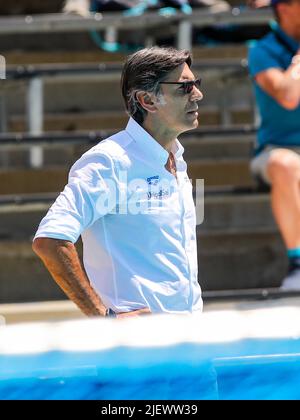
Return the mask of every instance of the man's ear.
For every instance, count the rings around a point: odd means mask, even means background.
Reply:
[[[143,91],[138,91],[136,94],[136,98],[142,107],[149,112],[155,112],[157,109],[156,104],[153,100],[153,94]]]

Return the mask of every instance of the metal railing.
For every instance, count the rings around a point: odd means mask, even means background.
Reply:
[[[89,17],[84,18],[76,15],[54,14],[11,17],[0,17],[0,35],[19,34],[90,31],[92,30],[105,31],[116,33],[120,30],[135,31],[142,28],[150,33],[156,28],[166,28],[167,25],[177,27],[177,47],[191,49],[192,43],[192,29],[202,27],[222,24],[245,25],[267,24],[272,17],[272,13],[269,9],[259,10],[242,10],[234,8],[229,12],[213,13],[202,10],[194,10],[190,15],[179,12],[163,15],[158,12],[147,12],[139,16],[125,16],[121,13],[91,13]],[[47,78],[62,78],[66,81],[72,81],[76,78],[82,79],[94,76],[108,80],[115,80],[119,77],[121,70],[121,64],[100,64],[45,65],[8,67],[6,73],[6,78],[10,80],[26,80],[27,85],[26,98],[26,108],[28,132],[36,137],[43,133],[44,117],[44,83]],[[225,84],[238,76],[245,76],[247,72],[247,64],[246,60],[223,59],[219,60],[208,60],[194,63],[194,68],[200,71],[207,68],[222,69],[222,79]],[[31,153],[31,166],[40,168],[43,164],[42,149],[38,146],[33,146]],[[226,101],[219,104],[223,125],[230,125],[230,118]],[[2,97],[1,104],[0,121],[2,129],[7,127],[5,104]],[[253,101],[252,106],[256,117],[256,109]]]
[[[46,133],[36,136],[25,133],[14,133],[0,134],[0,153],[13,146],[15,151],[18,147],[30,149],[34,145],[42,148],[49,145],[66,147],[80,145],[92,146],[107,138],[116,132],[116,130],[102,130],[100,131],[94,131],[78,133],[55,132],[51,133]],[[217,138],[224,143],[236,136],[240,136],[242,141],[250,135],[256,136],[256,128],[251,125],[244,125],[233,127],[200,127],[192,131],[184,133],[184,139],[188,141],[190,137],[197,137],[200,144],[202,139],[213,138]],[[15,204],[25,204],[45,202],[53,202],[59,192],[49,192],[43,193],[3,194],[0,195],[0,205]],[[233,194],[260,192],[255,188],[246,188],[227,186],[222,187],[206,187],[205,195],[228,194]]]
[[[32,135],[28,133],[12,133],[0,134],[0,148],[6,146],[12,145],[29,146],[36,144],[42,145],[45,144],[73,145],[80,144],[95,144],[117,132],[119,130],[98,130],[100,131],[78,132],[71,133],[65,132],[50,132],[39,135]],[[256,134],[256,128],[252,125],[240,125],[242,126],[228,127],[223,127],[215,126],[200,128],[184,133],[184,136],[187,140],[190,137],[205,138],[210,136],[215,137],[217,136],[221,138],[225,141],[232,138],[232,136],[242,135],[240,136]]]
[[[213,13],[209,11],[194,9],[191,14],[186,14],[180,11],[175,10],[171,13],[165,13],[163,14],[159,11],[147,12],[138,16],[128,16],[123,13],[92,13],[87,17],[83,17],[71,14],[53,14],[0,18],[0,35],[39,33],[68,32],[102,31],[107,34],[107,38],[111,39],[112,32],[116,38],[119,30],[123,30],[130,31],[145,30],[148,43],[154,30],[174,26],[176,27],[177,47],[191,49],[192,45],[192,28],[199,28],[207,26],[222,25],[256,25],[267,24],[273,16],[271,9],[253,10],[234,8],[230,11],[226,12]]]
[[[97,77],[97,80],[119,80],[122,66],[121,64],[102,64],[82,64],[78,65],[74,64],[49,65],[23,66],[11,67],[7,69],[7,80],[25,80],[27,84],[26,97],[26,109],[28,133],[32,136],[39,136],[43,134],[44,118],[44,83],[48,78],[62,79],[66,82],[77,80],[89,79],[92,75]],[[222,75],[218,78],[222,80],[224,92],[224,98],[226,98],[226,88],[230,88],[229,84],[230,80],[235,80],[239,77],[247,77],[247,61],[244,59],[212,59],[194,63],[193,68],[198,72],[209,69],[217,69],[222,70]],[[30,159],[32,167],[41,167],[43,164],[43,152],[41,147],[37,146],[32,146]],[[226,101],[219,102],[219,109],[223,126],[230,125],[230,117]],[[7,127],[6,114],[4,110],[1,114],[1,127]]]

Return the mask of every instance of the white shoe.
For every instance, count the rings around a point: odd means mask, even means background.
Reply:
[[[230,5],[227,1],[223,0],[189,0],[189,3],[191,7],[196,9],[199,8],[203,8],[203,10],[208,10],[208,11],[213,13],[224,12],[231,10],[231,6]]]
[[[74,13],[85,17],[89,15],[90,11],[90,1],[88,0],[66,0],[63,7],[63,12],[66,13]]]
[[[284,279],[280,288],[280,290],[287,291],[292,290],[296,291],[300,291],[300,268],[294,268],[294,269],[289,272],[289,273]]]

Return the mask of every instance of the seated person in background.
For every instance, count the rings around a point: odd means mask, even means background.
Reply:
[[[273,25],[271,32],[250,48],[249,53],[249,68],[254,81],[256,96],[261,119],[258,135],[258,143],[255,156],[251,163],[251,169],[254,175],[271,185],[271,202],[273,213],[285,243],[289,260],[289,270],[280,287],[284,290],[300,290],[300,46],[300,0],[272,0],[271,4],[278,22]]]
[[[83,16],[87,16],[90,11],[98,12],[109,11],[118,11],[125,10],[146,4],[146,9],[157,9],[167,7],[180,8],[186,4],[194,8],[205,8],[213,13],[227,11],[230,9],[230,5],[224,0],[66,0],[64,6],[63,11],[66,13],[76,13]]]

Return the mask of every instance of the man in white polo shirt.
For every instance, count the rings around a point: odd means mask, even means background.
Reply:
[[[186,172],[186,164],[182,156],[184,150],[177,138],[179,134],[198,126],[198,103],[203,96],[200,90],[200,80],[196,79],[190,68],[192,61],[189,52],[168,48],[151,47],[140,51],[128,57],[123,69],[121,84],[123,97],[130,119],[126,129],[101,142],[84,154],[71,168],[68,183],[40,224],[34,239],[33,248],[61,288],[87,316],[108,315],[119,317],[134,316],[150,313],[190,313],[202,310],[201,292],[197,276],[196,220],[191,185]],[[74,243],[82,236],[84,269],[81,264]]]

